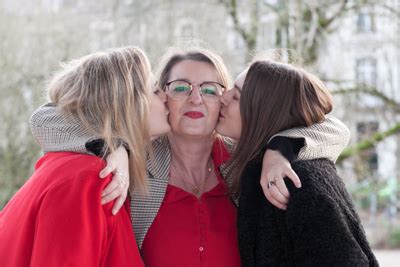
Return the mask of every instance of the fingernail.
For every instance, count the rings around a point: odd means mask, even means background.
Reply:
[[[103,200],[101,200],[101,204],[104,205],[105,201]]]
[[[100,178],[104,178],[104,173],[102,172],[99,174]]]
[[[112,214],[115,215],[117,213],[116,210],[112,210]]]

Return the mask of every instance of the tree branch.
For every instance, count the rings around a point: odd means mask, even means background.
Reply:
[[[341,154],[338,159],[337,162],[338,163],[342,162],[343,160],[355,155],[359,154],[362,151],[369,149],[373,147],[379,142],[390,136],[400,133],[400,123],[396,123],[395,125],[386,131],[378,133],[375,133],[371,138],[367,139],[366,139],[351,147],[346,148]]]
[[[390,6],[386,3],[382,5],[384,9],[385,8],[386,9],[395,15],[395,16],[400,17],[400,10],[398,10]]]
[[[361,93],[370,95],[378,98],[382,100],[387,106],[391,108],[395,111],[400,113],[400,103],[384,94],[384,93],[379,91],[374,87],[356,87],[352,88],[340,89],[330,92],[333,94],[343,94],[343,95],[351,93]]]
[[[343,0],[341,3],[340,7],[338,9],[331,17],[326,19],[323,23],[321,21],[321,25],[323,29],[327,29],[333,22],[345,12],[348,11],[347,8],[348,0]]]

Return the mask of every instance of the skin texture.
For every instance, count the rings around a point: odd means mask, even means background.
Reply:
[[[226,92],[222,97],[221,100],[222,105],[220,115],[216,129],[221,135],[227,136],[236,140],[240,139],[241,128],[242,126],[240,112],[240,93],[243,86],[244,81],[246,77],[247,71],[245,70],[238,75],[234,83],[234,87]]]
[[[171,128],[168,122],[168,115],[169,111],[166,107],[167,97],[165,93],[158,85],[154,77],[152,75],[153,86],[152,93],[150,97],[150,113],[149,120],[150,134],[153,139],[159,136],[169,132]]]
[[[168,96],[168,105],[170,112],[169,119],[171,126],[174,135],[203,137],[204,138],[209,138],[213,132],[217,123],[220,107],[220,102],[204,102],[196,85],[189,97],[186,101],[176,100]],[[175,65],[171,72],[169,80],[185,79],[189,81],[193,84],[199,84],[205,81],[219,81],[214,67],[207,63],[189,60],[185,60]],[[194,119],[186,115],[189,112],[199,112],[203,114],[203,117]]]

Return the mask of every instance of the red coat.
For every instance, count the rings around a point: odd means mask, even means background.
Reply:
[[[101,205],[100,200],[102,191],[111,178],[100,179],[98,175],[100,170],[105,166],[104,161],[94,156],[73,153],[55,152],[44,155],[37,163],[33,175],[9,202],[0,214],[0,265],[9,267],[38,266],[143,266],[132,230],[129,214],[129,206],[123,207],[115,217],[111,213],[112,203]]]

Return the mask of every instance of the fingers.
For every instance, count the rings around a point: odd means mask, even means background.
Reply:
[[[119,186],[123,187],[119,180],[117,175],[114,175],[111,181],[103,191],[101,195],[102,197],[102,198],[114,191],[118,189]]]
[[[286,175],[282,173],[280,173],[278,174],[272,171],[269,172],[265,174],[262,173],[261,179],[260,181],[261,185],[265,190],[268,189],[268,185],[269,181],[273,181],[278,188],[278,189],[285,198],[289,198],[290,196],[290,194],[284,182],[283,177]],[[282,177],[283,178],[278,178],[278,177]]]
[[[286,200],[286,205],[290,196],[290,194],[287,188],[283,178],[277,178],[279,179],[275,179],[275,185],[278,190]]]
[[[273,196],[268,188],[261,187],[263,188],[263,190],[264,194],[267,199],[271,204],[280,209],[286,210],[287,206],[286,204],[280,202],[275,198]],[[272,185],[271,189],[273,187]]]
[[[127,191],[126,191],[120,196],[119,196],[115,202],[114,207],[113,205],[112,213],[113,215],[117,214],[119,210],[120,210],[124,203],[127,197]]]
[[[108,194],[102,197],[101,202],[101,204],[105,204],[115,199],[123,194],[123,190],[122,186],[120,186],[115,189],[117,190],[114,190]]]
[[[271,197],[277,201],[278,202],[284,205],[287,205],[289,198],[284,196],[279,190],[276,185],[272,185],[271,187],[270,185],[269,192],[271,193]]]
[[[287,169],[284,173],[284,175],[290,179],[298,189],[299,188],[303,185],[301,185],[301,181],[296,173],[291,169]]]
[[[115,171],[116,167],[109,164],[107,164],[107,166],[105,168],[101,170],[99,174],[100,178],[104,178],[110,174]]]
[[[112,179],[112,180],[104,190],[102,193],[101,204],[105,204],[116,199],[112,210],[112,214],[114,215],[119,211],[127,197],[128,183],[126,180],[128,178],[117,170]]]
[[[276,184],[272,184],[271,183],[269,187],[267,182],[267,184],[263,183],[263,181],[260,181],[261,186],[263,190],[264,194],[268,201],[276,207],[280,209],[284,209],[284,211],[287,207],[287,204],[289,200],[290,199],[286,197],[277,189]]]

